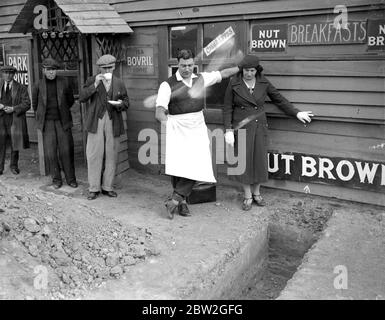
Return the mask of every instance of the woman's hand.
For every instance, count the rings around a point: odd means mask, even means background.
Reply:
[[[296,116],[298,119],[299,120],[304,123],[309,122],[310,124],[311,120],[311,116],[312,117],[315,115],[311,112],[313,111],[300,111],[302,112],[298,112]]]
[[[225,134],[225,139],[226,143],[232,146],[234,146],[234,142],[235,140],[233,131],[227,131]]]

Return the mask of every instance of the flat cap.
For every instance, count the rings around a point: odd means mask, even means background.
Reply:
[[[42,65],[43,67],[48,68],[57,69],[59,68],[59,64],[58,63],[55,59],[51,58],[47,58],[43,60]]]
[[[257,56],[253,55],[246,55],[240,63],[239,67],[242,68],[257,68],[257,67],[259,64],[259,59]]]
[[[109,54],[107,54],[102,56],[97,60],[96,64],[101,67],[109,67],[114,66],[115,62],[116,62],[116,58],[113,56]]]
[[[14,72],[14,74],[17,70],[14,66],[10,65],[5,65],[0,68],[1,72]]]

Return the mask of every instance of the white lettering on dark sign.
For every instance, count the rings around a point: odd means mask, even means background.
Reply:
[[[287,24],[282,24],[280,25],[254,25],[252,28],[252,36],[250,46],[250,50],[254,52],[281,52],[286,50],[287,44]]]
[[[371,190],[379,192],[385,192],[385,163],[368,161],[356,159],[340,158],[311,155],[306,155],[297,153],[283,154],[270,152],[268,155],[268,170],[271,178],[306,182],[323,183],[360,189]]]
[[[374,50],[385,50],[385,20],[369,20],[368,23],[368,49],[369,51]]]

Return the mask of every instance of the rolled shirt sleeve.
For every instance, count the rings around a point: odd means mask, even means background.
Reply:
[[[200,73],[202,76],[204,80],[204,87],[208,87],[213,85],[222,81],[222,77],[220,71],[213,71],[211,72],[202,72]]]
[[[162,82],[159,88],[157,97],[156,102],[156,107],[164,107],[167,111],[170,100],[171,96],[171,89],[169,85],[165,80],[164,82]]]

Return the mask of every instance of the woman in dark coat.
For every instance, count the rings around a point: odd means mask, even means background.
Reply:
[[[225,139],[227,144],[234,145],[235,140],[235,150],[238,150],[239,139],[234,139],[234,127],[247,117],[253,116],[257,117],[242,127],[242,129],[246,129],[246,150],[239,150],[243,155],[237,155],[246,157],[246,168],[243,174],[230,176],[230,178],[242,184],[244,192],[244,198],[242,206],[242,210],[250,210],[253,202],[262,207],[266,204],[260,193],[260,184],[268,180],[267,145],[267,140],[268,126],[264,104],[267,96],[269,96],[273,103],[290,116],[295,116],[303,123],[310,122],[313,115],[311,111],[301,111],[297,109],[286,99],[277,90],[261,73],[263,69],[259,64],[259,59],[255,56],[247,54],[240,64],[240,72],[234,77],[230,81],[226,91],[224,105],[224,125],[226,130]]]

